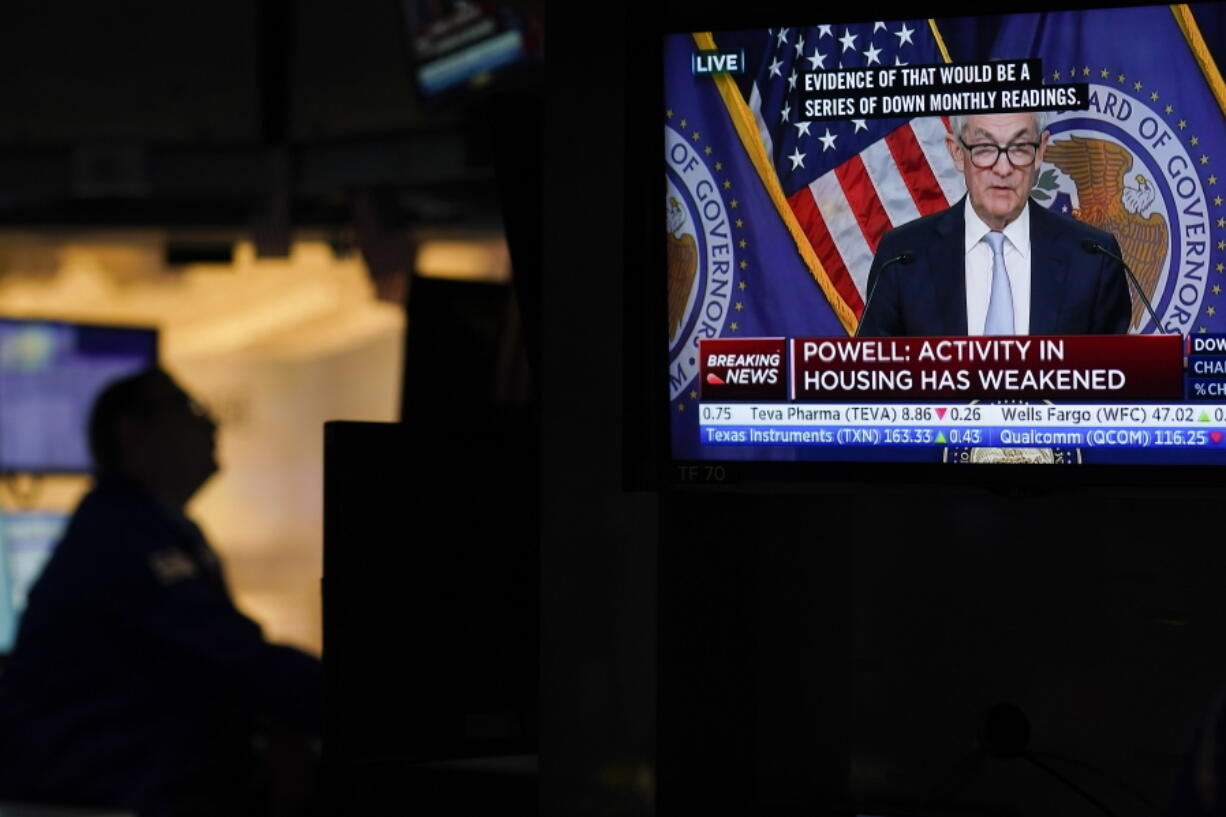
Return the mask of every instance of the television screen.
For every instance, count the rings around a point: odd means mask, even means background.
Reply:
[[[25,608],[27,595],[64,531],[68,518],[65,514],[47,511],[7,512],[0,515],[0,654],[12,651],[21,613]]]
[[[498,77],[540,60],[543,53],[543,18],[530,5],[518,4],[513,5],[465,0],[402,0],[414,65],[414,79],[421,96],[428,100],[454,96],[484,88]]]
[[[109,382],[157,363],[157,332],[153,329],[112,327],[54,322],[0,319],[0,472],[89,472],[91,465],[85,429],[95,397]]]
[[[799,460],[852,462],[1226,465],[1226,87],[1215,59],[1225,3],[829,23],[815,18],[762,29],[691,31],[664,35],[662,73],[665,198],[669,415],[672,460]]]

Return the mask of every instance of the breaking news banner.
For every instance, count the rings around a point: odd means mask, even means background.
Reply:
[[[1139,400],[1184,400],[1183,338],[1174,335],[1147,336],[1050,336],[907,338],[897,339],[853,338],[790,339],[785,350],[782,339],[714,339],[701,342],[702,402],[759,401],[878,401],[980,399]]]
[[[841,339],[793,340],[792,399],[948,399],[953,398],[1181,400],[1184,395],[1181,337],[1165,336],[987,337],[913,338],[901,340]]]
[[[699,435],[713,375],[738,388],[798,390],[797,400],[825,399],[849,370],[857,399],[894,400],[900,392],[937,394],[932,399],[1135,400],[1144,388],[1169,394],[1170,381],[1148,377],[1129,360],[1098,358],[1080,346],[1065,345],[1065,361],[1037,359],[1045,345],[1033,337],[1024,367],[1004,360],[995,368],[919,359],[918,339],[910,361],[873,363],[872,369],[827,367],[807,387],[790,339],[846,339],[855,335],[864,308],[869,270],[882,237],[889,230],[960,204],[967,187],[947,148],[951,113],[1044,111],[1050,137],[1029,198],[1037,205],[1112,234],[1156,317],[1134,290],[1129,334],[1189,337],[1225,334],[1226,196],[1219,170],[1226,146],[1226,86],[1196,23],[1201,7],[1177,4],[948,18],[917,18],[667,35],[664,40],[663,105],[669,356],[667,377],[673,457],[680,459],[813,459],[929,461],[928,456],[884,444],[847,454],[769,444],[716,451]],[[761,381],[734,383],[700,365],[699,343],[721,339],[773,339],[783,365],[732,375]],[[1183,402],[1226,401],[1226,354],[1188,351],[1189,371],[1178,375]],[[1102,462],[1226,462],[1226,451],[1150,459],[1111,451],[1093,454]],[[1000,384],[1016,391],[1008,398],[982,398]],[[865,385],[896,396],[871,398]],[[1211,407],[1204,421],[1217,422]]]

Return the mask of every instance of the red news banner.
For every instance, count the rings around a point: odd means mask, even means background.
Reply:
[[[956,399],[1151,400],[1182,400],[1184,396],[1183,342],[1179,335],[1111,336],[920,337],[894,338],[797,338],[707,339],[700,342],[701,399],[706,402],[735,401],[828,401]]]

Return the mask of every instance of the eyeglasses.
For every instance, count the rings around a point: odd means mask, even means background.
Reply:
[[[1028,167],[1034,163],[1040,143],[1012,143],[1004,147],[993,144],[979,144],[971,145],[959,138],[959,141],[969,154],[973,165],[981,169],[991,168],[997,163],[1001,154],[1005,154],[1012,167]]]

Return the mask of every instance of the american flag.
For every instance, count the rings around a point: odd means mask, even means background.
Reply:
[[[858,317],[862,311],[870,265],[881,236],[892,227],[946,208],[964,195],[965,183],[951,162],[943,140],[949,124],[939,117],[837,121],[807,121],[800,116],[804,72],[854,68],[937,64],[944,62],[936,32],[926,19],[769,29],[765,31],[716,33],[714,39],[719,48],[743,47],[751,70],[737,83],[757,124],[758,136],[798,225],[808,239],[821,266],[812,273],[826,277],[847,308]]]

